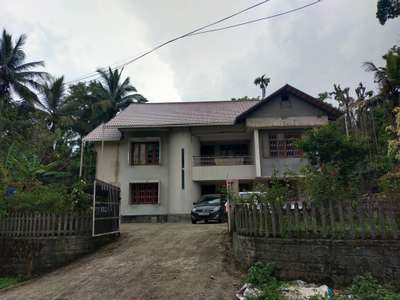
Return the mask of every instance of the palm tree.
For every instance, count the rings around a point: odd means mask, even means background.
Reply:
[[[392,102],[393,106],[398,106],[400,102],[400,47],[394,46],[387,54],[383,56],[386,63],[386,67],[378,67],[372,62],[365,62],[363,65],[366,71],[370,72],[374,72],[375,82],[379,84],[380,90],[380,98],[385,98],[381,100],[388,100]]]
[[[64,77],[62,76],[58,78],[52,78],[40,86],[39,90],[43,96],[40,100],[40,105],[43,110],[45,110],[48,115],[47,122],[48,120],[48,126],[50,130],[54,130],[61,122],[67,119],[65,112],[65,90]]]
[[[270,82],[270,78],[266,78],[264,73],[264,75],[261,76],[256,78],[254,81],[254,83],[256,86],[260,86],[260,87],[262,91],[262,99],[266,98],[265,97],[265,93],[266,89]]]
[[[46,79],[48,75],[44,72],[34,70],[35,68],[44,66],[44,61],[39,61],[29,62],[25,63],[25,53],[22,49],[26,41],[26,35],[21,35],[14,44],[11,34],[7,33],[5,29],[4,29],[0,38],[0,100],[7,105],[11,100],[11,94],[14,93],[20,97],[24,101],[32,105],[39,103],[36,93],[32,90],[39,87],[38,79]]]
[[[148,101],[142,95],[138,94],[136,88],[130,84],[129,76],[122,81],[121,75],[124,69],[118,70],[119,69],[113,70],[110,67],[108,70],[98,69],[97,71],[100,76],[100,81],[97,88],[95,97],[100,100],[97,103],[97,105],[105,114],[107,120],[114,116],[117,112],[125,108],[130,104],[135,102],[138,103],[144,103]]]

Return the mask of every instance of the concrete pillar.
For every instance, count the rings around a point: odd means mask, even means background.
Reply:
[[[261,161],[260,150],[259,133],[258,129],[254,129],[254,157],[256,169],[256,177],[261,177]]]

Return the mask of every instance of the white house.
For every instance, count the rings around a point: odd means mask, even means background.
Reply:
[[[103,126],[99,126],[84,138],[84,142],[94,142],[97,154],[96,171],[96,178],[117,185],[121,188],[121,213],[123,222],[136,217],[143,220],[156,219],[160,221],[169,221],[189,217],[193,202],[197,201],[202,194],[215,193],[220,185],[228,180],[234,183],[240,190],[249,189],[252,182],[270,177],[276,171],[280,174],[287,171],[297,174],[306,161],[295,147],[294,143],[307,128],[321,126],[338,117],[340,113],[335,108],[289,85],[286,85],[261,101],[215,101],[132,104]]]

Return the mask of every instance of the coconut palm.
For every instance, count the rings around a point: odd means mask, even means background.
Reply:
[[[47,120],[49,129],[54,130],[61,122],[66,120],[67,118],[65,114],[65,97],[66,91],[64,81],[64,76],[57,78],[52,78],[44,83],[39,87],[39,90],[43,96],[40,100],[40,104],[41,108],[47,112],[48,116]]]
[[[388,100],[392,102],[393,106],[398,106],[400,102],[400,47],[395,46],[383,57],[386,63],[386,67],[378,67],[372,62],[365,62],[363,65],[366,71],[374,72],[375,82],[379,84],[380,90],[380,97],[384,100]]]
[[[108,70],[98,69],[97,71],[100,76],[100,80],[94,96],[98,99],[97,105],[104,113],[107,120],[114,116],[119,111],[125,108],[130,104],[135,102],[140,103],[144,103],[148,100],[138,93],[135,87],[131,85],[129,77],[122,80],[121,76],[124,69],[118,70],[119,69],[113,70],[110,67]]]
[[[264,75],[261,76],[256,78],[254,81],[254,83],[255,85],[260,87],[262,91],[262,99],[266,98],[265,97],[265,93],[266,89],[270,82],[270,78],[266,78],[264,73]]]
[[[11,34],[10,34],[4,29],[0,38],[0,99],[2,100],[3,104],[11,101],[11,94],[15,93],[17,95],[24,101],[32,105],[38,103],[38,98],[34,90],[39,87],[38,79],[46,79],[48,75],[44,72],[35,70],[35,68],[44,66],[44,61],[25,62],[26,55],[22,48],[26,41],[26,36],[21,34],[14,44]]]

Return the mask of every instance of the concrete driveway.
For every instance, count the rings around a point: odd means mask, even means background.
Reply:
[[[179,299],[232,299],[235,291],[239,286],[243,275],[236,268],[230,256],[228,236],[226,232],[226,224],[124,224],[122,228],[122,233],[119,240],[106,246],[95,253],[85,257],[65,267],[16,287],[0,293],[0,299],[14,300],[29,299],[41,300],[50,299],[56,300],[67,299]]]

